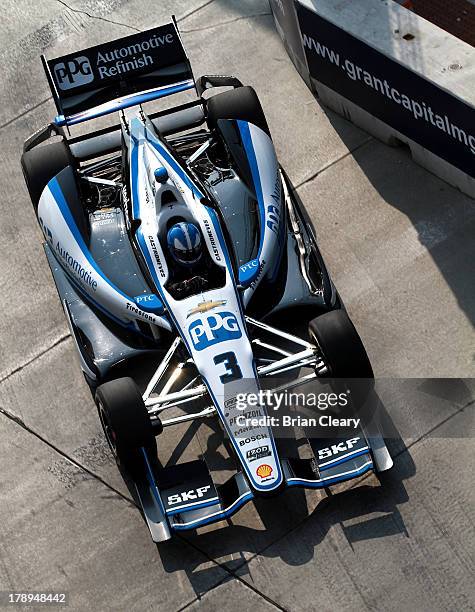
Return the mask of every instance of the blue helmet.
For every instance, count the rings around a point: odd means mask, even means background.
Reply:
[[[183,265],[191,266],[197,263],[200,259],[202,255],[202,241],[200,231],[194,224],[187,222],[180,222],[172,226],[169,230],[167,236],[167,243],[171,254],[175,261]]]

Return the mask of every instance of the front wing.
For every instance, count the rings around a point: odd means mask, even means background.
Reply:
[[[135,482],[142,508],[154,542],[170,539],[172,531],[191,530],[228,518],[240,508],[255,497],[243,473],[239,471],[223,484],[216,486],[204,461],[198,460],[174,466],[161,468],[155,458],[142,449],[144,464],[143,476]],[[372,440],[367,438],[364,431],[360,429],[351,434],[351,438],[342,438],[334,440],[307,438],[313,456],[307,459],[293,458],[280,458],[285,480],[282,489],[289,487],[322,488],[359,477],[375,469]]]

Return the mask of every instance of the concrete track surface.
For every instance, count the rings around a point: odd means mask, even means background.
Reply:
[[[474,385],[460,378],[474,376],[474,320],[475,203],[413,163],[404,150],[389,148],[318,105],[294,70],[275,31],[267,0],[68,0],[5,0],[0,10],[0,144],[0,526],[0,591],[42,590],[69,591],[69,610],[268,610],[465,610],[474,608],[474,451],[472,418]],[[382,485],[373,476],[322,492],[289,491],[276,499],[249,504],[230,520],[155,547],[106,448],[91,397],[81,375],[74,349],[41,246],[41,238],[23,181],[19,161],[23,139],[54,116],[54,109],[38,57],[44,51],[49,58],[163,23],[175,12],[196,74],[230,73],[256,88],[266,113],[280,159],[314,220],[328,266],[367,347],[377,376],[389,378],[414,377],[408,384],[417,391],[393,407],[419,420],[418,435],[394,443],[395,466]],[[187,426],[160,438],[162,460],[188,460],[206,451],[213,454],[225,473],[229,464],[217,430],[212,423]],[[421,378],[451,377],[445,385]]]

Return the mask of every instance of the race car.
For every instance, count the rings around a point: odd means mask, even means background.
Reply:
[[[286,487],[322,488],[373,471],[390,469],[392,461],[378,426],[361,425],[330,440],[324,435],[306,437],[311,457],[286,456],[272,430],[264,401],[252,404],[245,399],[258,396],[266,381],[273,392],[291,389],[314,380],[355,378],[371,382],[373,373],[368,356],[325,267],[310,219],[276,157],[270,131],[255,90],[231,76],[203,76],[195,80],[175,20],[162,26],[58,58],[42,61],[59,115],[25,142],[21,163],[26,183],[45,240],[44,249],[78,353],[82,370],[94,396],[105,437],[121,471],[131,483],[154,541],[168,540],[175,531],[192,529],[227,518],[247,502],[259,496],[274,495]],[[204,459],[162,466],[156,443],[171,427],[193,419],[217,418],[235,461],[235,473],[225,483],[216,483]],[[70,127],[117,111],[119,123],[72,137]],[[147,115],[143,104],[186,91],[194,94],[192,100]],[[296,333],[293,325],[308,319],[308,332]]]

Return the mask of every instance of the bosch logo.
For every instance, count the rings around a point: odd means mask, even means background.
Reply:
[[[84,85],[93,81],[94,77],[89,59],[84,56],[79,56],[65,62],[59,62],[53,68],[58,86],[62,90],[66,90]]]
[[[198,319],[191,324],[188,330],[195,349],[200,351],[223,341],[236,339],[241,337],[242,333],[235,315],[229,312],[220,312],[209,316],[205,319]]]
[[[266,439],[268,437],[267,434],[259,434],[248,437],[242,440],[240,440],[239,444],[240,446],[244,446],[260,440]]]

